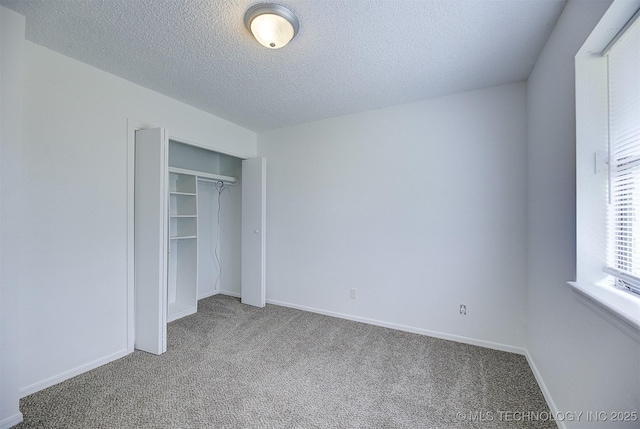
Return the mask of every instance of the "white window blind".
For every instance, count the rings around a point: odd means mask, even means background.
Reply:
[[[608,66],[609,118],[609,194],[608,233],[609,239],[608,258],[606,271],[614,276],[620,284],[640,294],[640,20],[636,20],[616,41],[606,53]]]

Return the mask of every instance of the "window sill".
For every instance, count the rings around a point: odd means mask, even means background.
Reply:
[[[576,299],[589,308],[594,311],[640,343],[640,296],[636,296],[629,292],[617,289],[610,285],[590,284],[586,283],[568,282]]]

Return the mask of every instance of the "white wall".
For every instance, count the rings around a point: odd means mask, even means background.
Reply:
[[[519,83],[332,119],[258,134],[258,153],[267,158],[267,301],[354,318],[449,338],[465,337],[468,341],[505,349],[525,347],[525,322],[526,146],[526,84]],[[467,316],[459,315],[459,305],[467,304]],[[357,288],[357,300],[350,299],[349,288]]]
[[[242,196],[242,161],[236,158],[224,156],[220,160],[221,174],[240,178],[240,185],[229,186],[229,192],[224,192],[221,197],[221,221],[220,242],[221,252],[220,256],[222,271],[220,278],[220,292],[240,297],[241,291],[241,258]]]
[[[255,133],[34,44],[26,42],[23,168],[22,172],[24,221],[27,226],[22,241],[24,256],[20,317],[21,328],[21,392],[27,394],[126,353],[129,342],[127,320],[127,267],[128,255],[127,218],[129,214],[127,191],[128,159],[129,153],[127,120],[167,128],[173,138],[198,143],[216,150],[247,157],[256,156]]]
[[[23,79],[25,21],[24,17],[10,10],[0,6],[0,429],[9,428],[23,419],[18,407],[19,391],[19,356],[17,352],[20,342],[20,326],[19,322],[20,308],[20,234],[21,228],[19,199],[22,134]]]
[[[198,249],[198,256],[197,273],[198,281],[197,298],[200,299],[207,297],[219,292],[220,286],[220,267],[217,259],[221,260],[221,252],[217,249],[218,237],[217,223],[218,217],[218,191],[214,182],[200,180],[198,183],[197,199],[198,209],[198,237],[197,241]],[[216,259],[216,252],[219,257]]]
[[[233,185],[223,190],[220,196],[220,239],[218,244],[218,190],[212,182],[201,181],[198,185],[198,246],[199,250],[198,269],[198,299],[204,298],[220,292],[240,297],[241,257],[241,226],[239,221],[241,217],[241,186]],[[219,266],[215,255],[217,243],[218,252]],[[231,176],[240,177],[239,171]]]
[[[537,62],[528,82],[528,291],[528,351],[536,372],[553,407],[560,411],[640,411],[640,345],[595,313],[578,302],[572,295],[566,281],[576,279],[575,217],[575,124],[574,57],[608,6],[610,1],[569,1]],[[609,422],[594,423],[594,427],[638,427],[638,422],[616,423]],[[574,422],[573,427],[583,427],[586,422]]]

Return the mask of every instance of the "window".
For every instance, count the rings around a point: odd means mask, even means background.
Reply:
[[[614,1],[576,56],[576,230],[576,282],[569,282],[576,298],[640,343],[640,295],[634,292],[640,292],[640,19],[636,19],[640,5],[640,0]]]
[[[607,66],[609,144],[608,183],[609,196],[608,201],[608,256],[605,271],[617,279],[618,285],[626,287],[635,292],[640,294],[640,20],[635,20],[610,47],[606,52]]]

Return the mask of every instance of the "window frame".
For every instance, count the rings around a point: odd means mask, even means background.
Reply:
[[[609,239],[607,233],[607,200],[609,181],[607,163],[609,148],[609,136],[608,81],[607,58],[601,54],[640,8],[640,0],[627,1],[617,1],[613,3],[575,57],[576,75],[576,257],[577,266],[576,280],[569,283],[576,299],[609,321],[640,343],[640,296],[618,286],[604,270],[607,265],[607,248]]]

